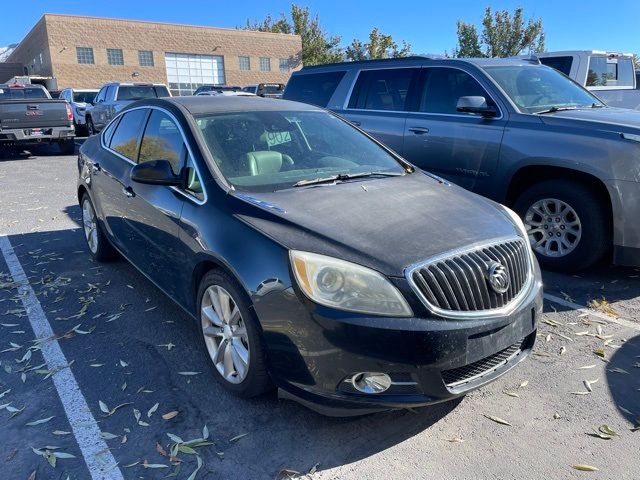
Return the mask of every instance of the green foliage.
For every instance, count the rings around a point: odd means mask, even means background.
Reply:
[[[378,28],[373,28],[369,35],[369,43],[364,43],[358,39],[354,39],[350,45],[345,50],[345,55],[346,59],[354,61],[370,59],[397,58],[409,56],[411,49],[410,44],[403,40],[402,47],[399,48],[397,44],[390,35],[386,35],[380,32]]]
[[[509,57],[519,55],[523,52],[532,53],[544,52],[545,48],[545,36],[541,19],[530,19],[525,22],[522,7],[516,8],[512,15],[508,10],[504,10],[492,12],[491,8],[487,6],[482,23],[482,32],[480,36],[475,25],[458,20],[457,25],[458,45],[454,52],[455,57]]]

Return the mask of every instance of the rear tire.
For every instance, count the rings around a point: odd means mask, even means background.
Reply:
[[[95,126],[93,122],[92,117],[88,116],[86,118],[86,124],[87,136],[91,136],[97,133]]]
[[[540,264],[543,268],[566,272],[574,272],[592,266],[604,258],[611,246],[611,215],[602,198],[591,188],[583,184],[570,181],[557,179],[540,182],[530,187],[519,196],[513,207],[523,220],[529,232],[529,239]]]
[[[200,332],[209,360],[209,364],[217,380],[225,389],[242,398],[250,398],[264,393],[272,388],[266,364],[266,360],[262,338],[257,318],[246,296],[237,282],[224,272],[217,270],[211,270],[203,278],[198,289],[198,311]]]
[[[116,251],[104,234],[101,227],[96,213],[94,207],[88,194],[84,193],[80,202],[82,214],[82,225],[89,250],[94,259],[100,262],[105,262],[113,259],[116,255]]]
[[[75,141],[72,137],[72,139],[63,140],[58,142],[58,146],[61,154],[64,155],[73,155],[75,152]]]

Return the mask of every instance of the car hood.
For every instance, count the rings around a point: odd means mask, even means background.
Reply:
[[[609,125],[612,129],[621,129],[619,128],[640,130],[640,111],[635,110],[611,107],[593,108],[573,110],[568,110],[545,114],[539,116],[545,124],[554,126],[560,124],[576,121],[589,122],[594,123],[593,127],[602,129],[603,124]]]
[[[371,178],[335,184],[297,188],[266,193],[231,193],[232,201],[241,203],[234,207],[241,219],[288,248],[329,255],[373,268],[389,276],[402,276],[406,267],[447,251],[494,239],[518,235],[517,229],[496,203],[451,185],[437,181],[420,172],[400,177]]]

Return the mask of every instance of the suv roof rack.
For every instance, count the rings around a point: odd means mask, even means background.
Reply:
[[[393,62],[405,60],[415,60],[436,59],[436,57],[429,56],[415,55],[410,56],[394,58],[376,59],[353,61],[347,61],[331,63],[315,65],[308,66],[304,66],[303,70],[344,65],[348,66],[349,65],[373,64]]]

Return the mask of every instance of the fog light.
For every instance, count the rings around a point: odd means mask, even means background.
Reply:
[[[391,385],[391,379],[388,374],[372,372],[364,372],[355,374],[351,379],[351,382],[355,389],[363,393],[372,394],[377,394],[386,391]]]

